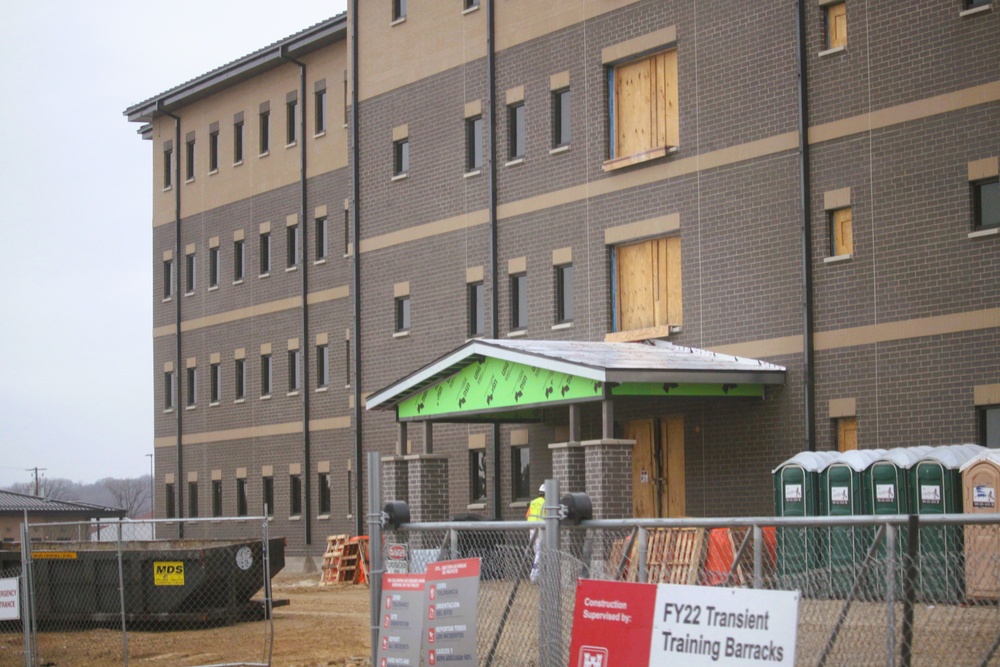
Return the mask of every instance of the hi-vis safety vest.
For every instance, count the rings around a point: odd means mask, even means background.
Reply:
[[[526,516],[526,521],[543,521],[542,516],[545,499],[544,496],[540,496],[530,502]]]

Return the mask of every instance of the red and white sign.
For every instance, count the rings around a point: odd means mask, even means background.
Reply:
[[[578,580],[574,620],[568,667],[660,667],[682,664],[686,667],[762,664],[794,666],[799,593],[794,591],[779,591]]]
[[[19,590],[18,579],[14,578],[0,579],[0,620],[19,620],[21,615],[19,605]]]

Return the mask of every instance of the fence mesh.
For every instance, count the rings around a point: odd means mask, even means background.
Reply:
[[[71,664],[104,665],[125,664],[129,657],[154,656],[172,665],[187,666],[220,664],[265,665],[270,663],[269,611],[265,571],[272,575],[283,567],[284,549],[282,540],[268,540],[264,520],[232,521],[114,522],[32,525],[31,564],[26,573],[30,583],[32,610],[36,629],[37,664]],[[210,634],[212,651],[197,653],[186,649],[188,633]],[[58,542],[40,539],[58,533]]]

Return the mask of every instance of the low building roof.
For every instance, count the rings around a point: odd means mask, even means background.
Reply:
[[[102,506],[79,502],[45,498],[8,491],[0,490],[0,513],[5,514],[22,513],[26,510],[30,513],[61,513],[79,515],[85,515],[89,517],[100,516],[125,516],[126,510],[119,508]]]

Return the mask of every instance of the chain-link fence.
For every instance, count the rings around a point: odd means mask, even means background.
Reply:
[[[22,541],[19,574],[23,571],[22,619],[3,629],[3,642],[18,645],[14,651],[0,651],[0,665],[128,665],[130,657],[161,660],[163,664],[192,667],[200,665],[270,665],[272,641],[270,578],[284,566],[284,541],[268,538],[267,521],[260,517],[232,519],[149,521],[103,521],[90,523],[30,524],[31,539]],[[197,653],[186,650],[188,633],[211,634],[212,651]],[[13,638],[27,626],[21,642]]]
[[[383,535],[381,552],[389,554],[391,545],[407,544],[409,572],[420,572],[436,560],[479,557],[482,572],[477,609],[479,665],[522,667],[567,665],[578,578],[800,591],[796,660],[798,665],[1000,665],[1000,515],[971,515],[746,519],[585,521],[575,528],[558,522],[558,506],[551,507],[545,523],[509,522],[406,524]],[[544,532],[556,528],[558,549],[550,548]],[[537,579],[532,576],[536,542],[540,544]],[[373,575],[385,569],[374,562]]]

